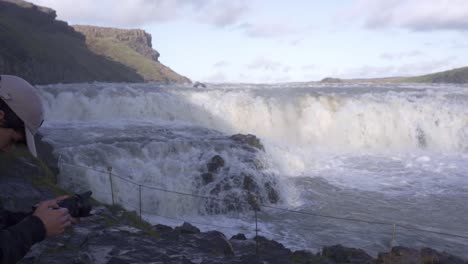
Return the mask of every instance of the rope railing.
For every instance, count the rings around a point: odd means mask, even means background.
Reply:
[[[211,223],[206,223],[195,221],[192,220],[188,221],[184,219],[176,217],[173,217],[165,216],[151,212],[144,212],[158,217],[184,222],[189,222],[192,224],[194,224],[204,226],[213,227],[221,229],[238,230],[246,231],[251,232],[256,230],[246,228],[238,227],[229,227],[217,225],[215,225]]]
[[[273,234],[264,230],[260,230],[258,226],[258,220],[257,209],[253,208],[255,215],[255,229],[247,229],[227,227],[205,223],[199,223],[189,220],[189,221],[179,218],[160,215],[153,212],[144,212],[142,209],[142,188],[185,196],[222,202],[233,202],[233,200],[211,196],[207,196],[185,192],[165,189],[160,187],[144,185],[112,172],[112,167],[107,167],[107,171],[100,170],[85,166],[65,162],[59,156],[59,167],[60,169],[62,164],[74,167],[81,168],[109,175],[109,179],[113,204],[115,204],[114,196],[113,177],[115,177],[127,183],[137,186],[139,191],[139,214],[142,218],[142,212],[165,218],[179,221],[190,222],[195,224],[217,228],[250,231],[255,232],[258,237],[259,231],[265,233]],[[464,239],[468,240],[468,235],[453,234],[448,232],[429,230],[436,228],[428,227],[418,227],[401,223],[391,222],[377,221],[330,215],[284,208],[263,204],[259,204],[259,208],[271,209],[293,214],[297,214],[336,220],[385,226],[392,226],[392,239],[391,244],[395,243],[396,235],[396,231],[397,227],[409,230],[417,231],[452,237]],[[237,203],[249,206],[251,206],[250,202],[236,201]],[[304,230],[312,231],[314,230],[306,226],[298,228]]]

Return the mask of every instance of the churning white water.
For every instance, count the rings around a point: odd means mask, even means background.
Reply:
[[[260,234],[284,243],[291,247],[316,250],[325,245],[336,244],[363,248],[372,253],[388,250],[393,236],[396,244],[414,247],[428,246],[467,257],[468,239],[468,215],[465,202],[468,198],[468,87],[456,85],[297,84],[255,85],[211,85],[206,89],[197,89],[182,85],[132,84],[96,84],[54,85],[40,87],[46,108],[46,121],[42,130],[46,140],[55,146],[57,156],[61,156],[60,184],[76,191],[91,189],[97,199],[112,203],[111,186],[107,169],[111,165],[113,174],[124,178],[112,177],[114,201],[139,212],[141,191],[141,209],[148,220],[180,225],[180,220],[192,221],[204,229],[218,229],[230,235],[240,232],[253,236],[255,227],[253,215],[248,202],[237,207],[200,198],[166,192],[161,189],[246,202],[245,189],[254,189],[264,205],[312,213],[308,215],[263,207],[259,213]],[[238,133],[257,135],[266,151],[258,151],[229,137]],[[206,182],[207,165],[217,154],[226,164]],[[385,223],[379,224],[322,217],[317,215]],[[423,229],[434,232],[418,231],[407,227]]]

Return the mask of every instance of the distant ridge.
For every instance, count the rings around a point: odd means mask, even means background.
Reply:
[[[115,34],[108,35],[104,38],[93,37],[87,33],[86,29],[79,33],[65,22],[56,20],[56,13],[53,9],[38,6],[22,0],[0,0],[0,73],[18,75],[35,84],[70,83],[99,81],[106,82],[142,82],[146,81],[169,82],[191,82],[188,78],[178,74],[158,61],[159,53],[151,48],[151,36],[142,30],[101,29]]]
[[[461,84],[468,83],[468,67],[461,67],[463,68],[458,68],[446,71],[430,74],[415,77],[411,77],[405,78],[405,82],[410,82],[433,83],[456,83]]]
[[[410,77],[388,77],[380,78],[358,79],[343,79],[328,77],[321,80],[320,82],[325,83],[353,82],[364,82],[387,83],[449,83],[464,84],[468,83],[468,67],[463,67],[446,71],[429,74],[425,75]]]

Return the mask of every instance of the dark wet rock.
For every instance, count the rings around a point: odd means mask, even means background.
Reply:
[[[336,246],[324,247],[321,254],[321,255],[330,259],[338,263],[345,263],[366,264],[372,264],[377,262],[373,258],[364,251],[362,249],[346,248],[340,245],[334,245]]]
[[[203,83],[197,81],[197,82],[194,83],[193,87],[196,88],[206,88],[207,86]]]
[[[208,249],[214,254],[218,255],[222,255],[233,256],[234,252],[233,248],[231,244],[224,235],[224,234],[218,231],[210,231],[208,232],[203,234],[202,239],[199,243],[204,248]]]
[[[427,264],[468,264],[468,262],[466,262],[460,258],[457,257],[444,252],[441,253],[433,249],[429,248],[422,248],[420,253],[421,255],[421,262]]]
[[[182,226],[178,227],[175,228],[176,231],[178,231],[183,234],[193,234],[200,233],[200,230],[196,227],[190,224],[191,223],[184,222]]]
[[[264,147],[261,142],[255,135],[249,134],[246,135],[242,134],[236,134],[229,137],[234,141],[249,145],[250,146],[263,151],[265,150]]]
[[[291,250],[287,248],[282,244],[276,241],[267,239],[267,238],[260,236],[254,238],[255,241],[258,242],[258,251],[261,257],[261,260],[266,261],[269,263],[291,263],[291,254],[292,254]]]
[[[174,231],[174,229],[168,226],[160,224],[156,224],[158,225],[154,225],[153,227],[155,231],[162,234],[169,233],[173,231]]]
[[[279,203],[281,199],[278,186],[277,179],[273,174],[266,172],[261,160],[261,150],[264,149],[259,140],[255,135],[247,135],[237,134],[230,137],[233,142],[229,144],[231,148],[241,149],[244,155],[240,155],[240,162],[244,165],[239,172],[237,167],[233,169],[226,165],[225,159],[219,155],[213,156],[207,164],[206,171],[202,171],[197,180],[197,184],[200,188],[200,194],[207,194],[220,199],[206,200],[203,213],[217,214],[226,213],[230,211],[241,211],[260,210],[262,204],[275,204]]]
[[[256,196],[251,193],[247,193],[247,202],[250,206],[252,210],[256,211],[260,211],[261,209],[259,200]]]
[[[427,147],[427,143],[426,136],[423,130],[419,127],[417,127],[416,132],[416,137],[418,144],[419,147],[421,148],[425,148]]]
[[[433,249],[429,248],[424,248],[420,250],[413,249],[404,247],[395,247],[388,253],[380,253],[378,256],[377,263],[381,264],[408,263],[440,264],[464,264],[468,263],[458,257],[449,254],[444,252],[441,253]]]
[[[299,250],[294,252],[293,252],[290,257],[290,258],[294,263],[303,264],[328,263],[332,263],[331,261],[325,258],[312,253],[309,251],[303,250]]]
[[[377,263],[382,264],[403,263],[421,263],[420,260],[420,254],[418,250],[402,247],[393,247],[390,253],[379,253]]]
[[[280,199],[279,195],[277,191],[273,186],[272,188],[272,184],[271,182],[267,182],[266,184],[265,182],[265,188],[267,192],[268,199],[270,203],[274,204],[278,203]]]
[[[240,233],[231,237],[231,240],[247,240],[246,236],[244,234]]]
[[[201,175],[203,182],[204,186],[205,185],[210,183],[214,181],[214,177],[212,173],[204,173]]]
[[[224,166],[225,162],[223,158],[221,156],[217,155],[213,157],[212,158],[211,160],[207,165],[208,172],[213,173],[219,172],[218,171],[219,169]]]
[[[223,197],[222,200],[215,200],[207,201],[206,207],[208,212],[213,213],[224,213],[228,211],[260,210],[261,206],[259,205],[268,203],[275,204],[280,201],[279,193],[275,190],[277,184],[273,182],[274,179],[261,185],[256,182],[258,181],[253,175],[242,173],[239,175],[232,175],[226,176],[219,181],[214,186],[209,192],[211,196]]]
[[[247,175],[245,175],[243,181],[243,189],[251,192],[258,191],[258,186],[254,180],[253,181],[253,176]]]

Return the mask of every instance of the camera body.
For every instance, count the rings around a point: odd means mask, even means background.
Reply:
[[[69,213],[72,217],[77,218],[86,217],[91,215],[90,212],[92,208],[91,202],[91,198],[92,192],[88,191],[80,194],[74,194],[73,196],[59,202],[58,205],[63,208],[67,208],[69,212]]]

